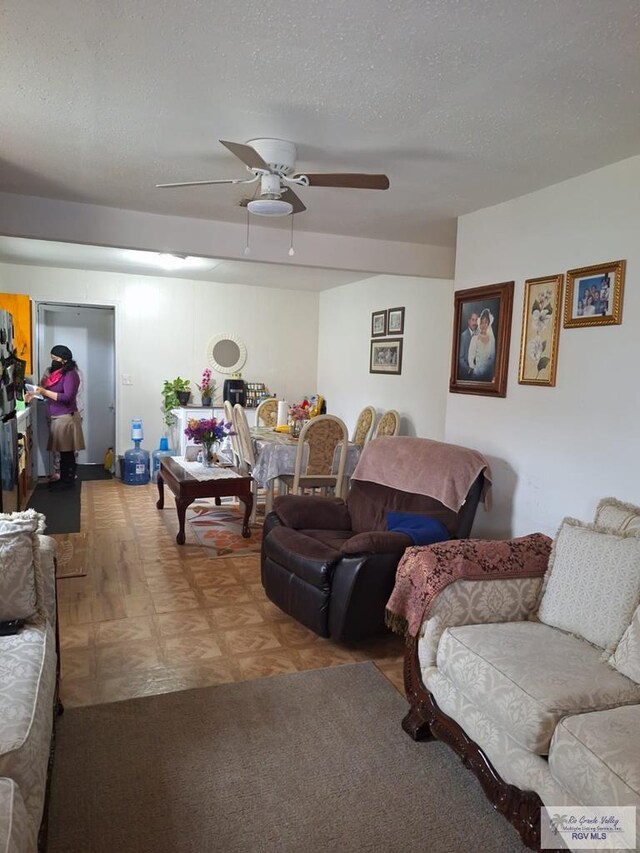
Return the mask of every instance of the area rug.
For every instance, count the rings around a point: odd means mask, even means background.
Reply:
[[[213,499],[203,499],[196,501],[187,508],[186,518],[200,545],[204,547],[209,557],[216,558],[227,556],[238,556],[259,552],[261,548],[262,532],[264,513],[258,514],[257,523],[250,525],[251,537],[246,539],[242,537],[242,523],[244,508],[240,509],[229,502],[216,507]]]
[[[49,819],[48,853],[287,853],[339,851],[362,853],[476,853],[480,851],[524,852],[516,832],[487,802],[478,783],[449,748],[435,741],[414,743],[400,728],[408,704],[372,663],[362,663],[67,710],[58,723]]]
[[[87,533],[70,533],[68,534],[54,534],[53,538],[56,542],[56,578],[61,579],[73,577],[81,577],[87,575]]]

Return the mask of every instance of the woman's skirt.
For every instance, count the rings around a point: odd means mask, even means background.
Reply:
[[[85,449],[85,444],[82,427],[82,419],[78,411],[71,414],[51,417],[49,425],[50,429],[49,438],[47,446],[48,450],[61,452],[78,451]]]

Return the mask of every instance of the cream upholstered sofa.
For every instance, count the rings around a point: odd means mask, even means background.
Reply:
[[[448,743],[478,777],[489,800],[516,826],[524,842],[533,849],[540,845],[541,806],[635,806],[640,815],[640,508],[607,497],[599,503],[593,525],[565,518],[555,538],[544,576],[465,580],[449,583],[432,602],[415,637],[409,639],[405,663],[405,686],[411,708],[402,725],[415,740],[432,735]]]
[[[57,675],[55,569],[55,540],[40,534],[44,529],[44,516],[29,510],[23,513],[0,514],[0,622],[23,619],[25,624],[16,634],[0,637],[0,851],[11,853],[34,853],[38,848],[38,839],[45,809],[51,753],[54,707],[57,702]]]

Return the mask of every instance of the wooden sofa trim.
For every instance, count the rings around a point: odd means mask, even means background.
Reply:
[[[540,851],[540,810],[544,804],[534,791],[524,791],[507,783],[502,779],[480,747],[470,739],[460,725],[442,711],[433,696],[426,688],[422,680],[418,654],[418,639],[411,637],[407,642],[404,658],[404,686],[410,709],[402,721],[402,728],[413,740],[424,740],[433,737],[447,744],[461,758],[462,762],[478,779],[488,800],[517,830],[524,844],[531,849]],[[546,849],[545,853],[554,853]]]

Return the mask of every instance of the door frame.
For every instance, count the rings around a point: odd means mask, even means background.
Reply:
[[[114,328],[114,428],[115,435],[114,460],[117,459],[118,449],[120,445],[120,433],[118,415],[120,408],[120,385],[117,380],[119,375],[119,353],[120,349],[119,342],[120,335],[119,320],[119,303],[112,300],[93,300],[89,301],[69,300],[58,300],[42,298],[32,300],[32,327],[34,331],[33,375],[36,383],[42,375],[45,365],[40,363],[41,355],[42,333],[39,312],[40,306],[54,306],[71,309],[76,308],[108,308],[113,310]]]

